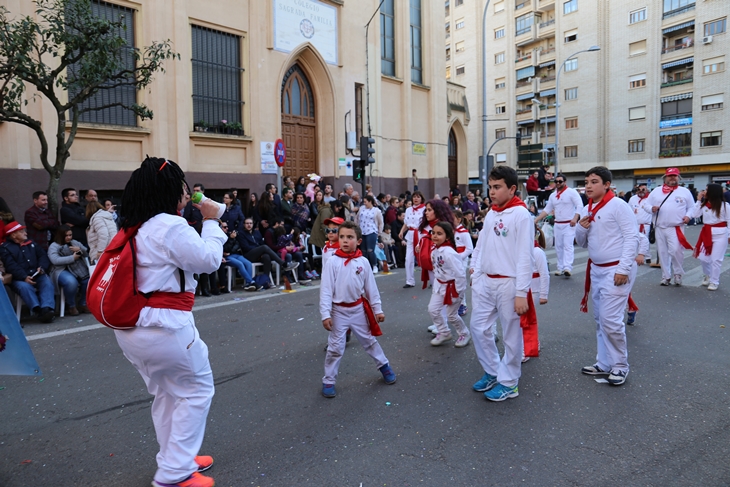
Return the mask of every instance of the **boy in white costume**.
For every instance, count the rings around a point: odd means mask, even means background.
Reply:
[[[649,195],[649,194],[646,184],[640,184],[637,191],[630,199],[628,203],[634,214],[639,226],[639,236],[641,240],[640,247],[644,250],[639,250],[644,257],[645,263],[650,263],[650,246],[648,240],[648,236],[652,219],[652,215],[644,210],[642,207],[644,202]]]
[[[381,334],[378,324],[385,319],[381,306],[381,299],[369,261],[364,257],[358,248],[362,239],[360,228],[352,222],[344,222],[339,228],[339,248],[323,268],[320,292],[320,311],[324,328],[330,332],[325,362],[325,374],[323,378],[322,393],[324,397],[331,398],[336,396],[335,385],[339,367],[345,348],[345,335],[349,327],[369,356],[373,358],[386,383],[391,384],[396,383],[396,376],[375,337]]]
[[[548,202],[543,210],[535,219],[536,224],[553,211],[555,216],[554,237],[557,260],[557,267],[555,275],[564,275],[568,278],[572,272],[574,257],[574,249],[575,227],[578,220],[578,215],[583,205],[580,197],[576,190],[568,187],[564,176],[560,174],[555,177],[556,189],[548,198]]]
[[[425,207],[423,195],[418,191],[414,191],[412,198],[413,205],[405,210],[405,214],[404,225],[400,233],[400,237],[406,249],[405,270],[406,268],[406,282],[403,288],[410,288],[415,286],[414,268],[415,264],[415,248],[418,243],[418,228],[422,220]]]
[[[519,316],[526,313],[531,305],[526,298],[531,285],[533,269],[534,220],[522,201],[515,196],[518,179],[515,169],[499,165],[491,171],[489,177],[490,195],[493,205],[485,217],[483,228],[479,235],[470,270],[472,274],[472,310],[470,326],[477,357],[485,373],[473,386],[474,391],[485,392],[485,397],[492,401],[501,401],[518,396],[518,383],[521,372],[521,361],[523,350],[523,337]],[[496,322],[499,317],[503,331],[504,355],[501,360],[495,341]]]
[[[623,319],[637,270],[636,258],[639,250],[638,226],[631,210],[627,203],[614,195],[610,189],[612,174],[606,167],[598,166],[589,170],[586,174],[585,189],[590,202],[581,212],[576,238],[579,246],[588,248],[589,258],[586,273],[585,294],[581,303],[581,311],[587,312],[588,294],[592,294],[593,312],[596,323],[597,351],[596,364],[582,368],[582,373],[589,375],[607,375],[608,383],[615,386],[621,385],[625,382],[629,369],[625,326]]]
[[[200,236],[178,213],[190,199],[183,173],[173,161],[148,157],[132,175],[122,197],[123,230],[142,224],[135,238],[137,266],[137,287],[141,293],[156,292],[179,293],[184,288],[180,298],[161,306],[149,304],[142,309],[135,329],[115,330],[117,341],[125,356],[136,368],[146,383],[149,392],[155,396],[151,412],[160,449],[156,457],[158,466],[152,485],[159,487],[212,487],[214,479],[198,474],[212,465],[212,457],[197,457],[203,439],[206,420],[214,392],[213,376],[208,357],[208,349],[195,327],[191,304],[184,310],[179,304],[183,294],[194,293],[197,284],[192,274],[212,273],[218,269],[227,237],[220,228],[217,218],[218,204],[208,200],[197,206],[204,217]]]
[[[324,231],[326,235],[327,241],[322,249],[322,269],[339,248],[338,228],[344,221],[344,219],[337,217],[333,217],[325,220],[323,223],[326,227]]]

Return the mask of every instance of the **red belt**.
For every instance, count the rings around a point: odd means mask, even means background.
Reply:
[[[194,293],[188,292],[181,293],[165,292],[158,291],[153,293],[146,303],[146,307],[161,309],[170,309],[184,311],[192,311],[195,298]]]
[[[437,279],[438,282],[446,285],[446,290],[443,303],[445,305],[452,305],[453,303],[452,298],[458,298],[459,294],[456,289],[455,280],[443,281]]]
[[[466,249],[466,246],[457,246],[456,249],[457,253],[464,253]]]
[[[500,279],[506,278],[510,278],[510,276],[496,275],[487,274],[488,277],[495,279],[499,278]]]
[[[679,242],[684,248],[689,250],[693,250],[693,248],[686,239],[686,238],[680,226],[676,226],[675,228],[677,237]]]
[[[371,334],[374,336],[381,336],[382,332],[375,317],[374,313],[370,304],[368,300],[361,296],[357,301],[350,303],[334,303],[334,305],[348,308],[352,308],[361,305],[363,306],[368,322],[370,329]]]
[[[620,261],[615,261],[611,262],[598,264],[599,263],[593,263],[591,259],[588,259],[586,270],[586,273],[584,289],[584,295],[582,299],[580,308],[582,312],[587,313],[588,309],[587,305],[588,301],[588,297],[590,292],[591,286],[591,266],[595,265],[598,267],[609,267],[618,265]]]
[[[640,224],[639,229],[640,233],[644,233],[645,231],[645,226],[644,224]]]
[[[556,221],[553,223],[558,224],[564,224],[571,223],[572,220],[568,220],[566,221]]]
[[[727,222],[722,222],[714,224],[704,224],[699,236],[695,249],[693,253],[694,257],[698,257],[701,251],[703,247],[705,255],[711,255],[713,246],[712,239],[712,228],[727,228]]]

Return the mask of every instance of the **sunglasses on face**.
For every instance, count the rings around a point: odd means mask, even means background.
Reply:
[[[564,180],[556,180],[554,181],[558,184],[560,184],[564,183]]]
[[[325,234],[334,234],[338,233],[338,229],[336,228],[332,228],[334,229],[326,229],[324,230]]]

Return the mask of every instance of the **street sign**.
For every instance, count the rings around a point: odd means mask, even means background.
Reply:
[[[284,143],[282,139],[277,139],[274,145],[274,156],[276,164],[280,167],[284,167],[286,160],[286,148]]]

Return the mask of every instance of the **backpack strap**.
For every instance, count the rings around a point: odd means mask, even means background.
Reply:
[[[185,291],[185,279],[184,272],[182,269],[178,268],[180,279],[180,293],[184,293]]]

